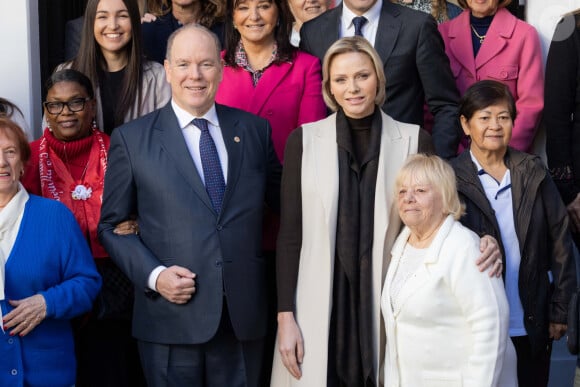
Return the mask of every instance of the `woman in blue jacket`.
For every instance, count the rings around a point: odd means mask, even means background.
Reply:
[[[28,194],[20,182],[24,167],[30,156],[30,149],[23,131],[14,122],[0,117],[0,306],[1,310],[0,355],[0,386],[72,386],[75,382],[75,361],[73,336],[69,320],[91,309],[92,303],[101,286],[101,279],[95,267],[90,250],[72,213],[62,203]]]

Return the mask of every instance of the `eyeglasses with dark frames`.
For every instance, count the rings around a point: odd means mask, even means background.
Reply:
[[[79,98],[73,99],[67,102],[49,102],[47,101],[43,102],[43,105],[48,112],[49,113],[54,115],[59,114],[64,110],[64,106],[66,106],[70,112],[78,112],[84,110],[86,102],[91,100],[91,98]]]

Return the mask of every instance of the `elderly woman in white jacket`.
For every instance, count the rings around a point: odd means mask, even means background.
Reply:
[[[385,387],[458,386],[517,386],[515,352],[508,336],[508,305],[501,279],[482,274],[473,263],[479,255],[479,237],[457,221],[463,210],[455,188],[455,177],[452,168],[438,157],[418,154],[410,157],[400,171],[395,184],[399,213],[405,227],[395,243],[383,290],[381,305],[386,327],[387,341],[384,371]]]

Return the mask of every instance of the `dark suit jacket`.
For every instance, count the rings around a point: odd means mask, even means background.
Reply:
[[[212,208],[209,197],[190,155],[170,102],[165,107],[117,128],[112,134],[99,232],[102,243],[113,259],[134,283],[136,288],[133,327],[134,336],[143,341],[171,344],[193,344],[206,342],[213,337],[219,325],[224,293],[236,337],[241,340],[253,340],[264,336],[266,331],[266,294],[265,261],[261,254],[262,213],[265,201],[278,211],[281,168],[270,138],[271,129],[267,121],[251,114],[221,105],[215,105],[228,154],[228,173],[222,210],[219,216]],[[148,276],[157,265],[186,267],[196,274],[196,292],[186,305],[174,304],[147,289]],[[114,225],[136,213],[140,228],[140,235],[118,236],[113,233]]]
[[[84,21],[84,17],[82,15],[81,17],[68,21],[65,26],[65,60],[72,60],[77,54],[79,50],[81,39],[83,25]]]
[[[432,130],[434,146],[438,155],[447,158],[455,155],[462,133],[457,115],[457,104],[459,97],[440,35],[437,29],[437,24],[431,15],[392,3],[388,0],[383,0],[380,19],[375,42],[375,48],[383,61],[386,78],[386,89],[387,99],[382,109],[396,120],[408,123],[423,125],[424,105],[425,100],[434,118],[434,125]],[[322,61],[327,49],[338,39],[341,27],[342,5],[326,12],[302,26],[300,48],[318,57]]]
[[[143,42],[143,49],[147,59],[163,64],[165,59],[168,39],[172,33],[182,26],[170,11],[167,15],[159,16],[152,22],[146,22],[142,23],[141,27]],[[224,42],[224,22],[218,22],[211,26],[210,30],[215,33],[223,48]]]

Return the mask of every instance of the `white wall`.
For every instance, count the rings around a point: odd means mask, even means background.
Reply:
[[[533,25],[538,31],[541,41],[543,50],[544,64],[546,58],[550,42],[552,38],[555,27],[558,21],[562,15],[575,9],[580,8],[580,0],[526,0],[526,18],[527,22]]]
[[[15,103],[22,111],[29,127],[33,130],[34,138],[40,137],[41,131],[41,90],[39,40],[38,0],[0,0],[0,35],[2,39],[2,53],[0,57],[0,96],[8,99]]]

